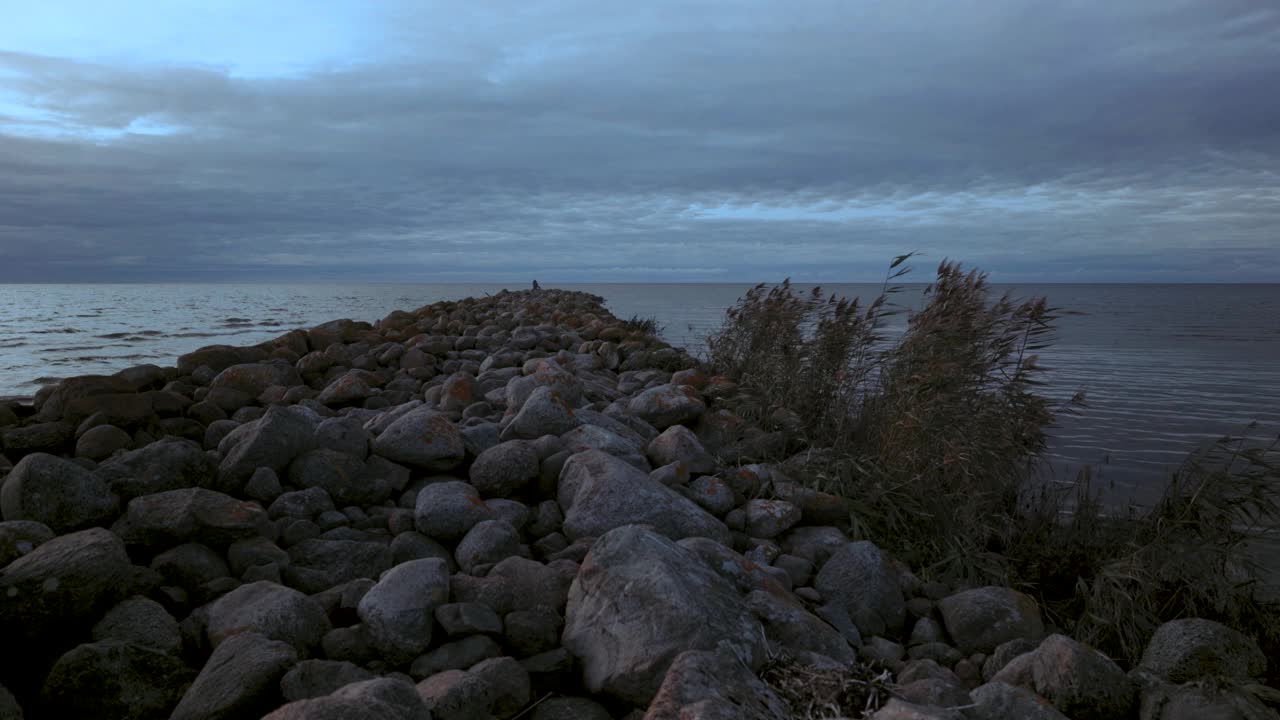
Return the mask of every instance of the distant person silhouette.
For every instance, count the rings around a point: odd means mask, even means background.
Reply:
[[[537,280],[535,279],[532,283],[532,290],[540,290],[540,286]]]

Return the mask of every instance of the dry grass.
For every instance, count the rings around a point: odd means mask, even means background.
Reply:
[[[644,335],[656,337],[660,337],[664,328],[658,321],[656,317],[642,317],[638,315],[633,315],[630,319],[623,321],[623,325],[626,330],[630,332],[638,332]]]
[[[842,720],[869,717],[892,697],[893,675],[886,669],[858,662],[846,669],[820,669],[797,661],[785,654],[772,656],[760,674],[761,678],[790,709],[795,720]]]
[[[800,471],[800,479],[851,500],[853,532],[888,549],[923,575],[963,583],[999,583],[1035,594],[1052,622],[1122,661],[1135,662],[1156,626],[1173,618],[1195,616],[1218,619],[1258,638],[1271,657],[1280,657],[1280,608],[1258,601],[1252,579],[1258,576],[1244,544],[1259,533],[1280,532],[1280,469],[1276,449],[1228,437],[1194,455],[1172,476],[1160,502],[1146,510],[1115,513],[1100,503],[1089,472],[1062,489],[1035,480],[1054,414],[1078,411],[1081,396],[1055,408],[1040,392],[1043,369],[1036,355],[1052,341],[1054,321],[1063,313],[1040,298],[1017,300],[1007,295],[993,299],[985,275],[943,261],[919,311],[909,313],[906,333],[891,343],[881,332],[906,255],[895,259],[881,295],[864,308],[857,301],[795,291],[789,284],[754,288],[727,313],[723,329],[708,340],[708,364],[737,382],[744,395],[729,405],[757,422],[788,410],[802,418],[804,441],[825,450]]]
[[[1022,515],[1008,548],[1011,582],[1037,594],[1051,619],[1078,638],[1130,663],[1137,662],[1151,633],[1162,622],[1179,617],[1204,617],[1219,620],[1257,638],[1271,657],[1280,657],[1280,606],[1258,599],[1256,583],[1262,570],[1245,546],[1259,536],[1280,534],[1280,466],[1277,443],[1261,444],[1238,437],[1225,437],[1192,454],[1171,477],[1160,500],[1150,508],[1108,515],[1085,477],[1073,490],[1073,513],[1063,522],[1060,502],[1046,501],[1035,511]]]

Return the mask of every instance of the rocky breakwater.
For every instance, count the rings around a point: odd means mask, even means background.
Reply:
[[[761,668],[781,658],[831,674],[873,666],[893,671],[895,698],[874,713],[879,718],[1103,718],[1276,717],[1249,697],[1205,677],[1248,682],[1267,662],[1250,639],[1208,621],[1184,620],[1161,628],[1141,668],[1126,672],[1100,653],[1047,629],[1033,600],[1006,588],[953,588],[925,582],[870,542],[850,540],[844,500],[792,484],[783,465],[753,464],[753,460],[801,445],[785,431],[751,427],[727,407],[734,386],[701,373],[692,359],[611,316],[596,296],[544,290],[441,303],[367,323],[339,320],[253,347],[208,347],[181,357],[175,368],[140,366],[110,376],[74,378],[41,391],[32,406],[0,406],[0,511],[0,718],[196,718],[633,719],[783,718],[802,714],[759,678]]]

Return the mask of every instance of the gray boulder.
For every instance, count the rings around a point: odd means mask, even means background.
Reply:
[[[349,454],[362,459],[366,458],[369,453],[372,436],[363,426],[363,422],[357,417],[351,416],[324,419],[317,427],[315,433],[315,446]]]
[[[269,709],[282,676],[298,661],[297,651],[289,643],[272,640],[254,632],[244,632],[230,637],[218,645],[171,715],[169,720],[234,720],[238,718],[257,717]]]
[[[402,465],[425,471],[441,471],[451,469],[461,463],[465,455],[465,450],[461,435],[446,415],[424,406],[414,409],[395,420],[374,439],[372,447],[374,453]]]
[[[900,630],[905,622],[906,604],[897,576],[888,555],[869,541],[849,542],[833,554],[815,578],[814,586],[830,605],[843,608],[863,636],[882,635]]]
[[[266,715],[262,720],[433,720],[414,686],[402,680],[383,677],[350,684],[326,696],[292,702]]]
[[[1055,634],[1046,638],[1035,652],[1031,667],[1033,689],[1064,714],[1075,720],[1121,720],[1129,717],[1136,704],[1136,686],[1117,664],[1095,649],[1062,635]]]
[[[971,714],[971,720],[1004,720],[1016,718],[1020,720],[1070,720],[1046,700],[1027,688],[1011,685],[1001,682],[990,682],[970,691],[970,696],[974,704]]]
[[[194,673],[174,654],[124,640],[105,640],[80,645],[61,656],[47,675],[41,693],[47,717],[120,719],[167,717]]]
[[[132,592],[136,575],[121,539],[105,529],[93,528],[52,539],[12,562],[0,574],[0,636],[12,641],[60,633],[70,626],[97,618],[101,612]]]
[[[666,384],[647,389],[631,399],[628,405],[628,411],[658,429],[663,430],[674,425],[692,425],[705,412],[706,407],[697,390],[693,386]]]
[[[102,463],[93,473],[101,479],[126,503],[135,497],[188,487],[207,487],[215,480],[218,470],[217,462],[198,445],[190,440],[167,437]]]
[[[263,534],[269,523],[268,513],[256,502],[242,501],[222,493],[199,488],[187,488],[141,496],[130,501],[121,524],[117,529],[125,540],[132,543],[166,546],[184,542],[195,542],[211,546],[225,546],[237,540]]]
[[[1044,629],[1038,606],[1031,597],[1006,587],[988,586],[956,593],[940,600],[937,605],[947,631],[958,648],[965,654],[990,653],[998,646],[1008,641],[1021,638],[1037,642],[1043,637]]]
[[[0,491],[0,507],[5,521],[26,520],[42,523],[59,535],[108,522],[118,509],[118,500],[111,493],[106,483],[75,463],[55,456],[42,453],[34,453],[23,458],[7,476]]]
[[[281,680],[281,691],[285,699],[290,702],[328,695],[349,684],[374,679],[374,674],[350,662],[313,659],[300,662],[288,671]]]
[[[366,507],[380,504],[391,495],[392,489],[385,479],[367,471],[365,460],[347,453],[325,448],[308,451],[301,455],[290,464],[288,474],[290,483],[300,488],[318,487],[324,489],[338,507],[359,506]]]
[[[716,465],[715,458],[705,449],[692,431],[683,425],[672,425],[648,443],[646,454],[656,468],[676,462],[684,463],[690,473],[700,475],[714,472]]]
[[[833,627],[808,611],[788,593],[774,593],[755,589],[746,598],[746,602],[751,611],[762,624],[770,646],[784,648],[796,656],[811,653],[827,657],[847,666],[857,658],[856,653],[845,638]]]
[[[98,425],[84,432],[77,440],[75,448],[75,456],[100,461],[109,457],[118,450],[125,449],[132,443],[132,438],[129,433],[113,425]]]
[[[705,566],[698,556],[653,530],[633,525],[614,529],[598,539],[582,564],[569,592],[562,645],[582,661],[584,686],[593,693],[604,692],[637,705],[646,705],[655,695],[675,657],[687,650],[712,650],[723,647],[754,669],[765,659],[760,628],[731,584]]]
[[[432,558],[406,562],[387,571],[359,602],[357,612],[367,631],[372,644],[384,657],[394,664],[406,663],[422,653],[430,646],[432,636],[433,610],[449,601],[450,578],[448,565],[443,560]]]
[[[216,490],[239,495],[255,471],[265,466],[280,474],[293,459],[313,446],[314,425],[306,412],[295,407],[270,406],[262,418],[243,425],[226,438],[218,448],[225,453],[220,464]]]
[[[482,635],[472,635],[456,641],[444,644],[414,660],[410,669],[411,676],[420,680],[448,670],[464,670],[484,660],[502,655],[502,649],[495,640]]]
[[[560,612],[565,606],[569,590],[578,566],[571,561],[557,561],[548,565],[521,557],[509,557],[497,563],[484,577],[474,577],[463,574],[454,575],[451,582],[454,600],[460,602],[478,602],[489,606],[501,615],[517,610],[546,607]]]
[[[531,443],[524,440],[514,440],[501,443],[482,451],[470,467],[469,475],[471,484],[485,497],[505,497],[525,486],[539,475],[539,458]]]
[[[285,577],[288,584],[310,594],[318,593],[346,582],[360,578],[375,579],[391,566],[392,558],[389,547],[382,542],[358,540],[311,538],[297,543],[289,548],[290,564],[285,570]]]
[[[570,404],[557,391],[545,386],[540,386],[533,390],[518,412],[504,429],[501,436],[501,440],[524,439],[532,440],[545,435],[560,435],[576,427],[580,422]]]
[[[362,402],[372,394],[371,388],[365,377],[365,371],[350,371],[329,383],[315,399],[319,402],[326,405],[339,406]]]
[[[558,493],[561,505],[567,508],[563,525],[565,534],[571,538],[603,535],[610,530],[627,524],[648,524],[672,539],[696,536],[708,537],[723,544],[730,543],[730,534],[726,526],[687,498],[653,480],[644,472],[605,452],[594,450],[573,455],[566,463],[561,473]]]
[[[211,645],[216,646],[238,634],[253,632],[273,640],[283,641],[304,652],[316,645],[330,628],[330,623],[324,609],[316,600],[293,589],[266,580],[243,585],[222,596],[207,607],[206,631]]]
[[[158,602],[142,596],[133,596],[115,606],[94,626],[92,633],[94,641],[116,640],[130,642],[171,654],[176,655],[182,650],[182,637],[178,622]]]
[[[460,481],[445,481],[429,484],[418,492],[415,505],[415,529],[427,537],[446,542],[461,538],[478,522],[493,519],[494,515],[481,499],[478,491],[470,484]]]
[[[454,554],[459,567],[464,573],[472,574],[478,566],[492,564],[519,553],[521,541],[518,531],[508,523],[502,520],[485,520],[476,524],[459,543]]]
[[[749,500],[745,507],[747,534],[752,537],[770,539],[782,534],[800,521],[802,513],[800,509],[790,503],[781,500],[757,499]]]
[[[272,386],[288,387],[303,384],[295,368],[287,362],[275,360],[255,363],[243,363],[230,366],[221,371],[210,383],[210,388],[227,388],[238,391],[255,398]]]
[[[1266,671],[1267,659],[1255,641],[1232,628],[1211,620],[1196,618],[1187,618],[1164,623],[1154,633],[1139,664],[1140,668],[1170,682],[1181,683],[1213,676],[1224,677],[1239,681],[1262,676]]]
[[[890,699],[883,707],[870,716],[871,720],[966,720],[966,716],[957,710],[937,706],[916,704],[895,697]]]
[[[54,538],[55,534],[50,528],[39,522],[24,520],[0,521],[0,569],[14,560],[29,553],[40,545]]]

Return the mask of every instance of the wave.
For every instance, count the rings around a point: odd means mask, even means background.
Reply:
[[[31,334],[74,334],[83,332],[82,330],[71,328],[61,328],[57,329],[51,329],[30,331]]]

